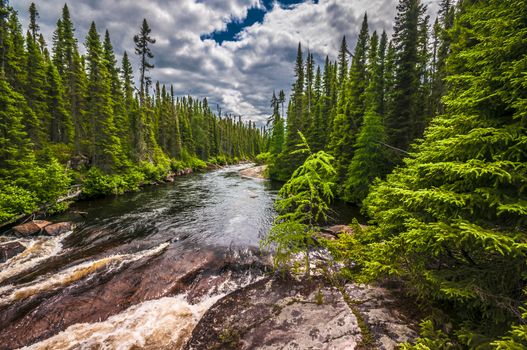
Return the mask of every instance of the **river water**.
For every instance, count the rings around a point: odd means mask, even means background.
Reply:
[[[240,165],[202,174],[197,174],[176,178],[174,183],[148,187],[139,192],[115,197],[76,203],[68,213],[52,218],[52,221],[75,221],[76,229],[56,237],[40,237],[25,239],[2,237],[2,241],[18,240],[28,249],[0,265],[0,349],[177,349],[183,346],[202,315],[221,297],[264,276],[268,260],[257,251],[259,240],[268,232],[274,216],[273,203],[279,187],[271,182],[240,177],[238,171],[249,165]],[[89,213],[82,217],[78,212]]]

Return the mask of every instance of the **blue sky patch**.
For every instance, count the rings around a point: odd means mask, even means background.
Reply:
[[[274,0],[262,0],[264,8],[260,8],[254,7],[249,9],[246,18],[239,20],[235,19],[227,24],[226,30],[222,31],[217,31],[210,34],[202,35],[200,39],[212,39],[221,45],[225,41],[236,41],[238,34],[242,32],[244,28],[249,27],[256,23],[262,23],[266,13],[273,8]],[[305,0],[281,0],[276,2],[281,5],[279,6],[286,7],[305,2]],[[318,3],[318,0],[315,0],[314,3]]]

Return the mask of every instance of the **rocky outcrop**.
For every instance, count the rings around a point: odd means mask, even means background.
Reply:
[[[44,233],[51,236],[57,236],[63,233],[70,231],[74,229],[74,224],[71,222],[61,222],[59,223],[51,224],[44,227]]]
[[[266,165],[261,165],[263,166],[258,166],[245,169],[244,169],[239,172],[240,176],[248,178],[265,179],[265,178],[264,174],[267,167]]]
[[[37,234],[41,232],[43,228],[51,224],[51,222],[43,220],[36,220],[20,225],[18,225],[13,227],[12,230],[15,235],[22,236],[24,237],[33,235]]]
[[[349,297],[343,297],[341,291],[325,286],[323,280],[298,281],[290,279],[282,279],[269,277],[225,297],[209,309],[194,330],[191,338],[187,344],[185,349],[337,349],[395,349],[397,344],[411,339],[416,336],[409,320],[394,304],[394,297],[384,288],[350,285],[344,288]]]
[[[19,242],[14,241],[16,242],[9,242],[2,244],[0,244],[0,263],[4,263],[5,262],[11,258],[21,253],[25,250],[26,250],[26,247]]]

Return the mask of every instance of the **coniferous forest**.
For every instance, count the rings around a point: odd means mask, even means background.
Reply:
[[[206,167],[206,162],[221,165],[253,157],[259,153],[263,140],[261,131],[252,122],[244,123],[238,116],[215,114],[206,99],[200,100],[190,97],[176,97],[172,86],[153,84],[148,72],[153,69],[155,39],[146,18],[138,28],[138,33],[133,37],[135,53],[122,52],[122,62],[117,62],[109,31],[100,31],[93,21],[86,38],[81,41],[87,54],[80,55],[79,44],[67,4],[63,9],[53,35],[53,42],[48,45],[40,32],[38,9],[33,2],[29,9],[30,23],[26,31],[20,25],[17,13],[2,0],[0,4],[0,97],[1,101],[0,168],[0,222],[8,221],[24,213],[30,213],[44,204],[53,203],[66,194],[73,184],[82,184],[84,196],[90,197],[133,190],[144,183],[163,179],[167,172],[191,168],[198,169]],[[133,68],[129,54],[138,55],[139,67]],[[49,207],[49,211],[61,209],[65,203]]]
[[[156,40],[146,18],[138,26],[133,41],[136,52],[123,52],[121,62],[117,62],[110,34],[92,23],[86,38],[77,38],[68,7],[63,8],[50,44],[40,32],[38,7],[30,5],[28,29],[21,26],[17,12],[0,0],[0,223],[13,222],[22,215],[42,210],[52,213],[66,209],[72,189],[80,188],[85,199],[137,190],[143,185],[163,180],[168,173],[253,160],[267,165],[266,176],[282,184],[275,204],[276,216],[260,246],[272,252],[276,269],[310,278],[320,275],[341,293],[346,283],[377,285],[402,291],[420,321],[420,337],[400,345],[402,349],[527,349],[527,0],[440,0],[440,11],[432,17],[423,0],[398,0],[392,31],[372,31],[368,21],[374,13],[365,14],[356,29],[359,34],[353,48],[344,35],[338,52],[322,60],[299,42],[290,97],[284,89],[269,94],[271,114],[264,129],[237,116],[215,113],[206,99],[175,96],[173,87],[152,81]],[[354,219],[349,228],[353,232],[330,238],[321,235],[334,213],[332,205],[337,200],[360,209],[363,217]],[[221,340],[234,345],[242,334],[225,328]],[[362,320],[357,317],[363,336],[359,347],[372,350]],[[313,263],[314,252],[327,254],[322,267]],[[252,200],[262,194],[246,190]],[[133,68],[131,54],[140,64]]]

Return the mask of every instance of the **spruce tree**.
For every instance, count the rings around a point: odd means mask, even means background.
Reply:
[[[425,116],[419,113],[419,106],[423,102],[419,100],[420,82],[419,64],[420,24],[423,20],[426,9],[420,0],[400,0],[397,7],[398,13],[395,20],[393,46],[395,51],[394,74],[394,84],[388,112],[386,118],[386,123],[390,145],[403,150],[408,150],[414,139],[419,136],[419,132]]]
[[[45,63],[38,44],[34,39],[31,33],[28,31],[26,40],[27,46],[27,56],[25,69],[27,76],[25,83],[25,88],[24,95],[28,104],[35,114],[38,119],[26,119],[24,122],[26,126],[26,130],[36,147],[42,147],[49,139],[48,129],[47,126],[50,122],[50,116],[48,112],[46,90],[47,83],[46,80],[46,70]]]
[[[371,38],[368,56],[368,70],[370,73],[370,82],[365,95],[367,109],[361,129],[355,145],[354,146],[355,152],[349,166],[343,194],[343,198],[348,201],[360,204],[368,194],[370,185],[376,178],[381,177],[385,174],[387,161],[385,145],[386,139],[380,108],[382,103],[383,91],[383,67],[384,53],[385,47],[379,47],[378,33],[374,32]]]
[[[149,46],[157,41],[150,36],[151,32],[151,29],[146,19],[144,19],[141,26],[139,34],[134,36],[135,49],[135,53],[140,57],[140,90],[139,88],[141,104],[143,104],[150,85],[151,85],[151,78],[147,74],[150,69],[154,68],[154,65],[148,60],[154,57]]]
[[[74,137],[74,129],[70,114],[66,109],[64,101],[64,91],[59,74],[54,64],[49,63],[47,69],[46,75],[47,83],[47,88],[46,95],[47,99],[46,103],[50,117],[49,128],[49,141],[55,143],[72,144]]]
[[[281,180],[287,180],[298,166],[302,163],[304,156],[298,153],[293,153],[297,146],[301,141],[298,132],[305,131],[305,127],[308,126],[305,120],[304,107],[305,97],[304,93],[305,83],[305,75],[303,54],[301,45],[299,42],[295,67],[295,74],[296,80],[293,86],[293,90],[287,115],[287,122],[285,142],[282,152],[279,156],[276,161],[270,169],[270,173],[271,177]]]
[[[365,14],[362,24],[357,44],[355,48],[349,75],[347,79],[345,78],[338,97],[337,114],[333,122],[333,129],[331,134],[328,148],[336,160],[336,167],[338,175],[338,183],[342,185],[345,181],[349,165],[353,155],[353,149],[359,129],[361,125],[365,110],[365,89],[368,83],[367,70],[366,72],[367,50],[369,37],[367,15]]]
[[[22,28],[15,11],[11,11],[8,19],[6,35],[4,39],[5,47],[5,63],[4,67],[5,71],[5,75],[7,80],[15,91],[20,93],[24,93],[26,77],[27,73],[25,68],[27,56],[27,53],[25,49],[25,40],[23,35]]]
[[[29,31],[31,34],[32,39],[36,42],[38,38],[38,33],[40,28],[38,24],[37,23],[37,19],[39,18],[39,14],[35,4],[33,1],[30,5],[29,10],[30,19],[29,26]]]
[[[398,276],[410,292],[429,303],[434,303],[455,320],[454,325],[462,325],[463,329],[456,329],[457,341],[469,346],[488,347],[490,341],[513,321],[521,322],[521,301],[525,299],[522,290],[525,286],[526,257],[525,246],[527,227],[527,193],[525,183],[527,176],[525,145],[527,138],[525,116],[527,111],[524,69],[527,64],[527,46],[523,45],[527,26],[525,19],[526,1],[505,0],[461,1],[460,12],[453,30],[452,53],[448,60],[450,89],[445,99],[446,113],[436,118],[425,134],[424,140],[410,157],[383,182],[377,184],[365,202],[369,213],[377,225],[367,236],[370,240],[364,273],[371,276]]]
[[[111,77],[105,61],[103,48],[94,22],[92,22],[85,44],[87,50],[86,61],[86,66],[88,73],[86,104],[87,105],[86,112],[87,147],[92,164],[104,171],[110,172],[123,165],[125,160],[123,156],[120,141],[116,135],[116,129],[114,124],[111,91]]]

